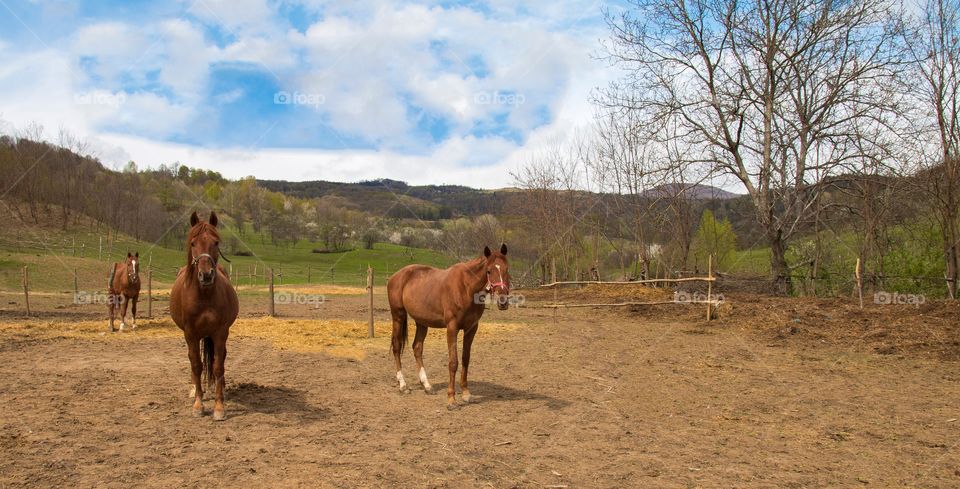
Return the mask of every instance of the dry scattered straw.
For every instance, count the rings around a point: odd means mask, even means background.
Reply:
[[[353,287],[349,286],[313,284],[307,285],[302,284],[298,285],[274,286],[274,292],[284,292],[307,295],[361,295],[367,293],[367,289],[362,287]],[[236,291],[259,291],[266,292],[268,288],[261,285],[251,286],[235,285]],[[375,293],[380,291],[375,290]]]
[[[363,360],[369,351],[387,351],[390,346],[391,324],[386,322],[375,322],[375,338],[367,338],[368,324],[363,321],[337,320],[320,320],[289,318],[254,317],[250,318],[240,318],[231,328],[231,337],[251,338],[269,341],[275,348],[304,352],[322,352],[336,356]],[[85,339],[101,341],[127,341],[142,337],[155,338],[180,338],[183,334],[169,318],[139,320],[135,330],[122,332],[108,333],[108,321],[68,321],[30,320],[19,322],[0,322],[0,340],[33,338],[46,339],[64,338]],[[519,328],[520,324],[484,322],[481,326],[486,334],[512,331]],[[442,339],[444,334],[443,330],[431,329],[430,334],[434,341]],[[414,337],[412,324],[409,338]]]
[[[555,295],[558,302],[580,303],[646,301],[655,301],[672,300],[674,289],[670,288],[658,288],[642,284],[591,284],[582,286],[576,286],[570,285],[558,286],[556,291],[552,288],[537,288],[525,289],[517,291],[533,302],[546,302],[553,303]]]

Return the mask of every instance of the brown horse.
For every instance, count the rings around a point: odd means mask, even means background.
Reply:
[[[227,274],[218,264],[220,237],[216,227],[218,223],[217,215],[211,211],[208,223],[201,222],[195,212],[191,215],[187,246],[187,265],[180,269],[170,294],[170,312],[175,323],[183,330],[188,348],[193,387],[191,395],[195,397],[193,412],[195,416],[201,416],[203,412],[201,377],[205,374],[208,388],[215,383],[216,394],[213,415],[214,420],[226,419],[223,399],[226,344],[230,327],[237,318],[239,309],[238,298]]]
[[[131,315],[132,328],[136,328],[136,319],[137,303],[141,285],[139,278],[139,253],[132,255],[128,252],[125,263],[114,262],[109,282],[108,298],[110,318],[110,331],[114,333],[115,310],[122,302],[120,331],[126,330],[125,319],[128,305],[132,302]]]
[[[423,344],[428,328],[446,328],[449,375],[447,408],[457,408],[454,385],[458,366],[457,353],[457,338],[459,331],[463,330],[463,369],[460,383],[463,403],[472,402],[467,380],[471,346],[484,310],[483,292],[495,295],[499,310],[508,309],[510,281],[506,245],[502,244],[498,254],[485,247],[483,256],[467,262],[456,264],[443,270],[423,265],[408,265],[390,277],[387,286],[393,324],[392,347],[400,390],[405,393],[409,391],[401,371],[401,355],[407,340],[407,315],[414,319],[417,328],[413,344],[420,382],[427,393],[432,393],[432,388],[427,378],[422,359]]]

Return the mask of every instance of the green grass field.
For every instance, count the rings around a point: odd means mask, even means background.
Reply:
[[[65,230],[43,226],[16,225],[0,234],[0,290],[18,290],[22,289],[22,268],[27,265],[31,291],[73,291],[76,272],[78,290],[101,290],[105,288],[112,263],[124,259],[128,251],[141,253],[141,274],[152,269],[154,285],[161,286],[172,283],[179,268],[185,264],[186,256],[183,250],[138,241],[128,236],[120,235],[113,239],[105,230],[102,234],[84,227]],[[250,252],[251,256],[227,256],[232,262],[220,261],[225,268],[233,271],[233,282],[238,285],[266,285],[269,276],[266,270],[274,269],[276,284],[325,284],[365,286],[367,265],[375,269],[375,282],[379,285],[385,284],[389,275],[405,265],[419,263],[443,267],[450,265],[452,260],[432,250],[412,248],[386,243],[376,243],[373,249],[357,249],[334,253],[312,253],[313,248],[322,248],[322,244],[303,240],[294,245],[274,246],[262,236],[249,230],[241,236],[229,229],[221,232],[223,241],[236,237],[238,249]]]

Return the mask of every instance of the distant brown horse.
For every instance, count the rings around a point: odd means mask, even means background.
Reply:
[[[226,355],[226,344],[230,327],[237,318],[239,309],[237,294],[226,273],[218,264],[220,237],[216,227],[218,223],[217,215],[211,211],[208,223],[201,222],[195,211],[191,216],[187,245],[187,265],[180,269],[170,294],[170,312],[175,323],[183,330],[188,348],[193,387],[191,395],[195,398],[193,409],[195,417],[203,414],[203,388],[201,384],[202,377],[205,373],[208,389],[214,382],[216,391],[213,418],[218,421],[226,419],[223,398],[224,384],[224,366]]]
[[[390,277],[387,287],[393,323],[392,348],[397,371],[396,376],[401,392],[409,392],[401,370],[401,355],[407,340],[407,315],[414,319],[417,328],[413,344],[420,382],[427,393],[432,393],[432,388],[427,378],[422,359],[423,344],[428,328],[446,328],[449,375],[447,408],[454,410],[457,406],[454,383],[458,366],[457,353],[457,338],[459,331],[463,330],[463,369],[460,383],[463,403],[472,402],[467,380],[471,348],[484,309],[483,292],[494,294],[499,309],[504,310],[509,306],[510,277],[506,255],[507,247],[503,243],[498,254],[485,247],[483,256],[442,270],[424,265],[408,265]]]
[[[126,324],[125,319],[128,305],[132,302],[131,317],[132,328],[136,328],[136,319],[137,303],[141,285],[139,278],[139,252],[132,255],[128,252],[125,263],[114,263],[109,282],[108,298],[110,318],[109,324],[111,333],[116,331],[114,327],[115,315],[115,310],[122,302],[120,331],[126,330]]]

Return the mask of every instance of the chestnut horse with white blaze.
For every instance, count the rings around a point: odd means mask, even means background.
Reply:
[[[120,330],[126,330],[126,324],[125,320],[128,304],[131,304],[131,327],[136,328],[136,319],[137,303],[141,285],[139,278],[139,253],[132,255],[128,252],[125,263],[114,262],[108,286],[108,296],[110,319],[109,323],[111,332],[116,331],[114,325],[116,308],[121,306],[120,317],[121,321]]]
[[[463,403],[472,402],[467,380],[472,342],[478,328],[478,323],[485,309],[484,301],[480,300],[482,293],[493,294],[500,310],[508,309],[509,303],[510,277],[508,266],[506,245],[502,244],[499,252],[493,252],[486,246],[482,256],[470,261],[456,264],[446,269],[439,269],[424,265],[408,265],[390,277],[387,286],[393,324],[392,345],[400,391],[404,393],[409,392],[401,370],[401,355],[407,340],[407,319],[411,316],[417,326],[413,347],[420,382],[427,393],[433,393],[422,360],[423,344],[428,328],[445,328],[447,337],[449,378],[447,389],[447,407],[452,410],[458,407],[455,396],[455,380],[458,367],[457,341],[458,333],[463,330],[462,374],[460,383]]]
[[[201,384],[202,376],[206,375],[208,389],[215,383],[215,404],[213,412],[214,420],[225,420],[224,400],[226,344],[230,327],[237,318],[239,309],[238,298],[226,272],[218,265],[220,238],[217,228],[218,218],[212,211],[208,222],[201,222],[195,211],[191,216],[187,244],[187,265],[180,269],[170,294],[170,311],[172,318],[179,328],[183,330],[188,348],[193,388],[191,394],[195,399],[192,411],[196,417],[203,414],[203,388]]]

